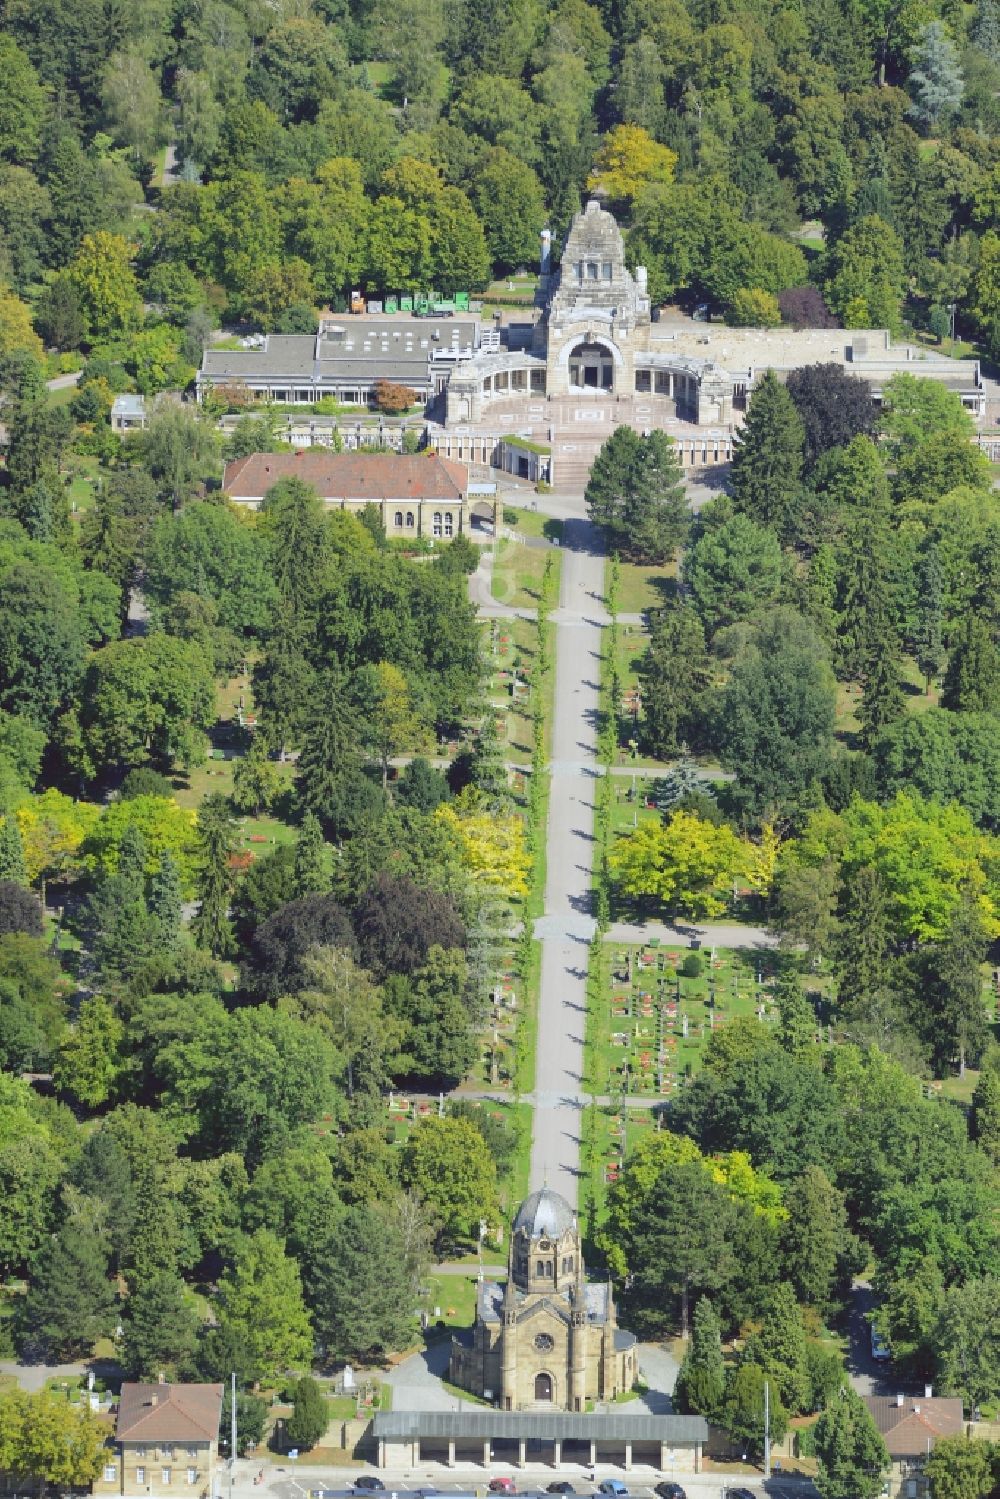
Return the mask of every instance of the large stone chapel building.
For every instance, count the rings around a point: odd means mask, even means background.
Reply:
[[[645,267],[638,266],[634,277],[626,267],[623,237],[614,216],[595,198],[572,221],[559,269],[552,271],[549,237],[543,236],[539,296],[543,310],[533,329],[530,348],[483,354],[454,367],[446,391],[446,426],[489,419],[491,407],[517,396],[555,398],[587,394],[629,404],[658,396],[666,398],[674,415],[700,425],[731,420],[734,382],[729,374],[710,359],[681,357],[673,349],[656,348]]]
[[[586,1277],[578,1221],[567,1200],[547,1187],[528,1196],[517,1212],[511,1236],[506,1287],[487,1280],[480,1285],[474,1328],[453,1339],[449,1379],[455,1384],[497,1404],[504,1411],[559,1409],[582,1414],[592,1401],[609,1401],[633,1386],[637,1373],[636,1338],[618,1326],[610,1283],[589,1284]]]

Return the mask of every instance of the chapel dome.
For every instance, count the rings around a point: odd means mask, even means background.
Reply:
[[[524,1232],[532,1239],[547,1237],[558,1239],[568,1232],[577,1232],[576,1215],[567,1200],[558,1193],[547,1187],[543,1187],[524,1200],[518,1210],[513,1227],[514,1233]]]

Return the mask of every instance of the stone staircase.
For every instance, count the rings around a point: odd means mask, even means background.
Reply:
[[[552,446],[554,478],[553,488],[556,492],[582,494],[586,487],[591,467],[596,456],[609,434],[609,428],[587,428],[575,423],[574,427],[560,427],[555,430]]]

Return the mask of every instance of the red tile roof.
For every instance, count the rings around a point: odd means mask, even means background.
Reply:
[[[897,1396],[865,1396],[864,1400],[893,1460],[925,1456],[929,1445],[932,1449],[938,1437],[960,1435],[964,1429],[962,1400],[957,1398],[904,1396],[902,1405],[897,1404]]]
[[[235,500],[261,499],[280,479],[295,476],[312,485],[323,499],[341,501],[423,500],[461,503],[467,495],[469,478],[466,466],[429,452],[413,456],[381,453],[335,453],[318,447],[289,453],[271,454],[254,453],[226,464],[223,486],[225,493]]]
[[[117,1440],[161,1442],[199,1442],[217,1439],[223,1396],[223,1385],[186,1383],[166,1384],[122,1383],[116,1432]]]

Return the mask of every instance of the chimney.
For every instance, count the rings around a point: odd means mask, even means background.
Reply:
[[[913,1414],[919,1414],[921,1409],[920,1405],[915,1403],[913,1406]]]
[[[540,274],[545,277],[550,273],[551,265],[551,231],[547,227],[541,231]]]
[[[902,1392],[896,1394],[895,1401],[897,1408],[902,1408],[904,1404],[904,1396]]]
[[[148,1404],[152,1407],[156,1407],[158,1404],[158,1395],[154,1393],[149,1398]]]
[[[924,1398],[930,1400],[933,1396],[933,1388],[931,1384],[925,1384],[924,1389]]]

